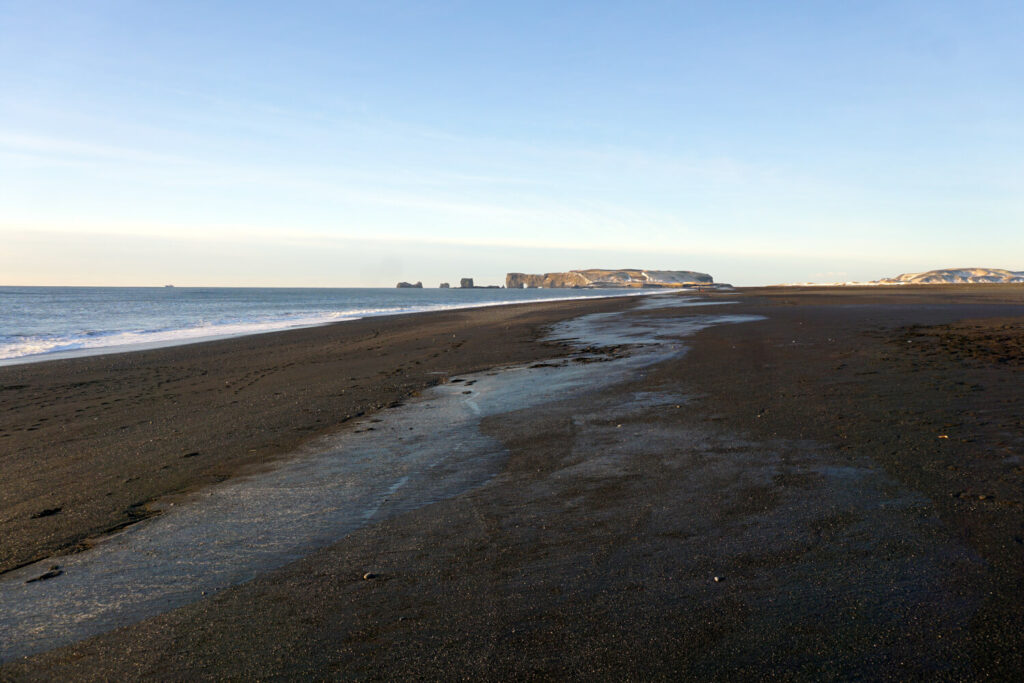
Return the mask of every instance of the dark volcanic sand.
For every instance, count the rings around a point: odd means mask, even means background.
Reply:
[[[146,505],[157,497],[216,482],[295,450],[301,443],[334,430],[353,418],[386,408],[448,376],[496,366],[551,357],[560,349],[535,343],[536,325],[558,320],[575,311],[617,310],[630,305],[619,298],[588,301],[524,305],[364,319],[326,326],[139,352],[0,367],[0,467],[4,480],[0,493],[0,573],[86,542],[88,538],[138,521],[147,515]]]
[[[511,452],[501,476],[481,489],[363,529],[307,559],[193,605],[79,644],[5,665],[0,677],[36,679],[246,677],[369,678],[803,678],[1015,678],[1024,667],[1024,424],[1024,287],[974,286],[877,289],[766,289],[712,297],[741,301],[713,312],[765,314],[765,321],[709,328],[693,338],[689,354],[648,369],[625,384],[568,401],[487,419],[484,428]],[[3,398],[3,442],[20,439],[12,456],[4,443],[4,472],[3,539],[13,565],[124,519],[125,502],[96,503],[122,486],[137,500],[203,483],[290,448],[355,411],[386,404],[431,381],[426,370],[459,371],[549,355],[557,350],[530,343],[537,324],[577,312],[627,309],[631,304],[609,300],[530,309],[507,309],[358,323],[278,335],[126,356],[0,370]],[[25,487],[54,487],[68,454],[82,454],[64,481],[75,495],[27,498]],[[431,357],[451,320],[463,322],[447,354]],[[149,399],[118,386],[156,387],[160,375],[177,381]],[[346,361],[355,382],[335,384],[326,368]],[[631,313],[665,318],[712,311],[678,308]],[[33,432],[12,432],[29,417],[44,417],[54,415]],[[358,400],[340,396],[340,388],[365,386]],[[122,457],[109,455],[117,443],[134,444]],[[223,461],[200,465],[204,454],[223,453]],[[358,358],[337,360],[335,349],[350,349]],[[236,380],[196,376],[201,368]],[[142,474],[120,474],[127,460]],[[55,416],[79,410],[64,426]],[[123,424],[128,434],[104,434]],[[57,506],[60,513],[31,518]]]

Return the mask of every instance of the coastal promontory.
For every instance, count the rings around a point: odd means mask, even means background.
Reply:
[[[506,288],[592,288],[615,287],[680,287],[713,284],[713,279],[709,274],[693,271],[628,269],[589,269],[539,274],[511,273],[506,274]]]
[[[941,269],[918,273],[905,273],[892,278],[886,278],[876,281],[879,284],[895,285],[902,284],[958,284],[1001,283],[1024,283],[1024,271],[1013,271],[995,268],[954,268],[950,269]]]

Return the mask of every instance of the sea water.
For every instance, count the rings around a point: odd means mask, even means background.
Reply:
[[[20,363],[76,355],[87,355],[154,346],[180,344],[213,338],[259,333],[367,317],[522,302],[639,294],[638,289],[607,290],[525,289],[273,288],[204,288],[182,287],[133,288],[95,287],[0,287],[0,364]]]

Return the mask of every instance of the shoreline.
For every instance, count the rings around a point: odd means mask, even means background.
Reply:
[[[543,360],[566,352],[562,347],[534,343],[538,328],[579,312],[616,310],[633,305],[634,297],[624,296],[446,310],[364,318],[331,324],[123,353],[0,366],[0,466],[10,483],[0,495],[0,574],[72,547],[151,516],[147,505],[158,498],[218,482],[291,453],[308,440],[342,428],[349,421],[401,403],[404,398],[443,381],[443,377],[513,362]]]
[[[612,293],[586,296],[567,296],[515,301],[473,302],[462,304],[437,304],[435,308],[427,308],[420,310],[402,310],[368,314],[364,312],[334,319],[308,323],[287,324],[282,321],[279,326],[265,329],[204,334],[192,337],[172,337],[128,344],[116,344],[33,353],[0,359],[0,367],[68,359],[142,351],[293,330],[303,329],[372,318],[492,307],[554,302],[639,296],[663,293],[654,291],[627,293],[623,290]],[[193,327],[159,332],[143,332],[147,334],[174,334],[201,329]],[[367,288],[375,291],[382,288]],[[159,290],[163,288],[141,288]],[[231,327],[229,323],[220,327]]]
[[[488,485],[372,524],[289,566],[158,617],[62,649],[3,664],[2,678],[350,677],[383,680],[469,676],[483,679],[628,677],[912,678],[942,672],[951,679],[1010,676],[1024,665],[1023,462],[1024,288],[930,287],[918,290],[800,292],[759,289],[706,297],[710,301],[737,301],[713,313],[765,316],[762,321],[705,329],[686,341],[687,351],[630,374],[623,381],[544,404],[485,417],[481,431],[507,448],[508,458]],[[534,330],[590,312],[647,325],[686,325],[707,308],[648,309],[625,301],[605,301],[512,315],[489,312],[362,327],[366,340],[346,334],[349,349],[361,342],[361,365],[373,364],[374,352],[424,362],[406,336],[457,335],[448,363],[494,368],[515,354],[532,354],[541,367],[566,349],[539,344]],[[260,343],[226,343],[244,367],[260,367]],[[288,350],[288,358],[309,357],[326,333],[303,333]],[[381,406],[392,380],[382,374],[368,395]],[[264,433],[283,434],[266,413],[253,423]],[[251,390],[269,397],[291,383],[257,384]],[[331,381],[329,372],[307,374],[308,389]],[[216,343],[202,350],[207,361],[221,359]],[[498,350],[492,345],[512,335],[514,342]]]

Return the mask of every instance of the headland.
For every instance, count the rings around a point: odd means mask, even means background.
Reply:
[[[698,286],[710,286],[715,283],[709,274],[692,271],[664,270],[627,269],[589,269],[539,274],[507,273],[505,287],[510,288],[606,288],[639,287],[676,288]]]

